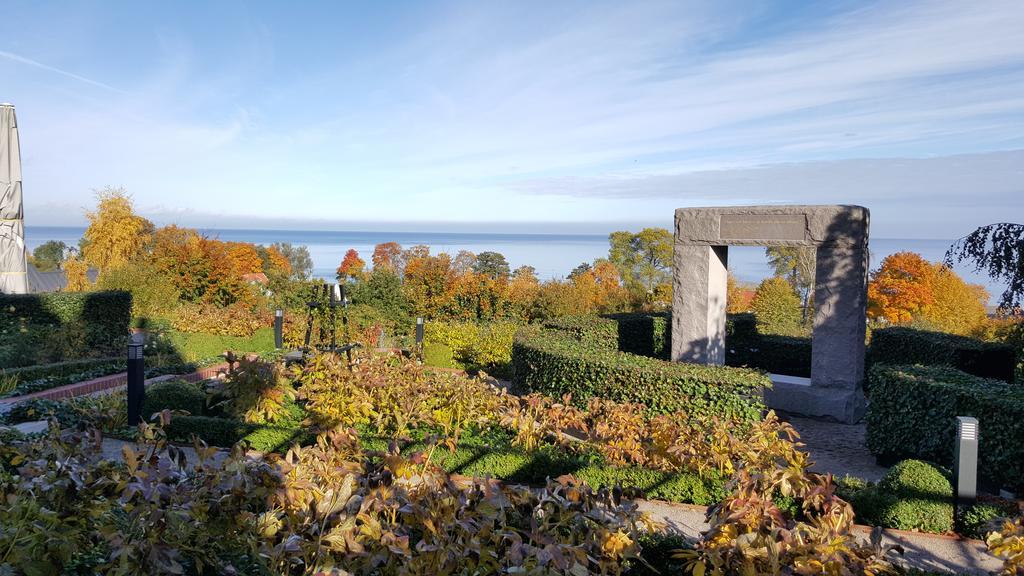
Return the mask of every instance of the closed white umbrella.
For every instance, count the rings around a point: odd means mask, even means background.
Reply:
[[[24,233],[21,165],[19,140],[14,106],[10,104],[0,104],[0,293],[28,293]]]

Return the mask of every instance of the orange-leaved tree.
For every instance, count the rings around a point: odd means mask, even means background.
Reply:
[[[346,252],[342,261],[336,271],[336,276],[340,282],[350,279],[354,280],[362,278],[364,274],[365,262],[359,255],[355,249],[350,249]]]
[[[402,249],[401,245],[395,242],[376,244],[371,258],[374,268],[391,268],[397,271],[398,258],[402,253]]]
[[[934,302],[935,267],[918,254],[910,252],[899,252],[886,257],[878,270],[872,273],[868,288],[868,317],[872,319],[881,319],[893,324],[908,323],[921,314]]]
[[[905,324],[916,322],[930,329],[957,334],[968,335],[980,331],[987,319],[985,306],[990,296],[983,286],[969,284],[944,264],[929,262],[919,255],[911,252],[901,252],[890,256],[883,260],[881,267],[873,273],[868,289],[868,318],[895,324]]]

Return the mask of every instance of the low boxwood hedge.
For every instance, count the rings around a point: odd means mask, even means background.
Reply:
[[[203,415],[206,407],[206,394],[199,384],[187,382],[182,380],[172,380],[153,384],[146,388],[142,410],[143,417],[148,419],[151,415],[165,409],[186,411],[191,415]]]
[[[873,330],[867,357],[868,364],[913,364],[947,366],[978,376],[1012,382],[1016,365],[1016,351],[1007,344],[985,342],[967,337],[902,327],[890,327]]]
[[[14,388],[5,394],[0,394],[0,397],[24,395],[71,383],[78,382],[124,371],[126,367],[126,357],[109,357],[104,358],[76,360],[25,367],[0,370],[0,376],[16,378],[17,383]]]
[[[726,325],[726,350],[725,363],[729,366],[754,368],[777,374],[806,377],[810,377],[811,361],[811,338],[759,334],[757,330],[755,316],[749,313],[728,314]],[[605,324],[594,324],[595,319],[575,318],[550,322],[548,326],[564,328],[587,341],[601,340],[606,346],[614,343],[607,336],[614,329],[617,335],[617,350],[624,352],[666,360],[670,359],[672,323],[671,313],[624,313],[605,315]],[[580,324],[588,324],[588,329],[582,328]],[[607,321],[615,322],[614,328]]]
[[[289,403],[287,416],[272,424],[249,424],[233,418],[191,415],[172,415],[171,420],[165,429],[170,440],[189,443],[194,435],[212,446],[230,447],[241,441],[245,441],[251,449],[263,452],[272,452],[285,450],[295,443],[308,443],[311,439],[310,431],[302,424],[305,414],[303,407]]]
[[[602,397],[621,402],[643,402],[653,413],[667,413],[683,411],[695,417],[732,416],[751,421],[759,419],[764,411],[763,391],[771,385],[767,376],[755,370],[670,362],[618,351],[617,347],[618,329],[611,319],[582,320],[572,320],[571,328],[529,325],[517,332],[513,345],[513,380],[519,386],[555,397],[571,394],[575,402],[583,404],[592,396]]]
[[[867,445],[871,452],[884,459],[914,458],[943,463],[952,463],[957,416],[973,416],[979,419],[979,473],[982,479],[1017,489],[1024,487],[1024,389],[1000,380],[982,378],[951,368],[939,366],[906,366],[875,364],[870,368],[871,398],[867,415]]]

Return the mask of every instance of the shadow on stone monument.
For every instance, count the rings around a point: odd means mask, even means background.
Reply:
[[[773,374],[774,389],[765,394],[769,407],[796,414],[852,422],[860,421],[866,408],[863,391],[867,288],[869,211],[861,206],[819,206],[781,206],[686,208],[676,210],[673,283],[672,360],[723,365],[725,357],[726,288],[727,280],[728,246],[791,246],[816,248],[815,301],[811,372],[810,379]]]

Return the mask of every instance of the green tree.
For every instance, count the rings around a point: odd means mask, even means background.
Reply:
[[[610,246],[608,259],[616,266],[625,285],[637,301],[649,301],[653,298],[659,285],[668,285],[671,281],[671,271],[673,251],[672,235],[668,230],[661,228],[646,228],[635,234],[627,231],[612,232],[609,237]]]
[[[501,253],[490,251],[480,252],[476,257],[476,260],[472,266],[473,271],[479,274],[485,275],[493,279],[508,277],[510,273],[510,267],[505,257]]]
[[[353,304],[364,304],[378,310],[391,325],[391,329],[408,327],[411,323],[410,306],[403,292],[401,279],[394,269],[389,266],[374,267],[370,274],[363,280],[358,282],[351,287],[351,297]]]
[[[574,268],[570,273],[568,277],[571,280],[583,274],[592,270],[592,267],[590,263],[584,262]]]
[[[132,294],[132,315],[134,319],[146,319],[169,318],[178,306],[180,295],[171,278],[164,274],[150,259],[138,258],[121,266],[107,270],[97,281],[97,287],[102,290],[123,290]]]
[[[311,275],[313,267],[311,256],[306,246],[294,246],[290,243],[274,243],[271,247],[275,249],[287,259],[291,267],[292,278],[301,280],[308,279]]]
[[[58,269],[64,261],[69,248],[64,242],[55,240],[50,240],[33,249],[31,261],[35,267],[41,271],[53,271]]]
[[[816,249],[812,247],[770,247],[766,248],[766,255],[775,275],[786,279],[797,293],[801,303],[802,317],[806,321],[809,316],[815,279],[816,265]]]
[[[751,302],[751,309],[754,313],[756,318],[758,331],[763,334],[772,334],[790,336],[797,336],[807,334],[802,321],[801,304],[799,298],[792,286],[784,279],[780,277],[773,277],[764,280],[758,287]]]
[[[967,236],[958,240],[950,247],[945,256],[945,261],[950,267],[955,262],[967,261],[973,263],[976,271],[984,271],[993,280],[1006,284],[1006,288],[1001,295],[999,307],[1008,312],[1019,309],[1024,301],[1024,224],[1000,223],[980,227]]]

